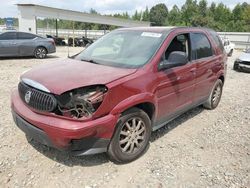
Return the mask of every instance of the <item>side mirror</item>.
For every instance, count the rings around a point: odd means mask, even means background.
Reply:
[[[184,65],[188,63],[188,57],[186,53],[184,52],[178,51],[174,51],[170,53],[168,60],[165,60],[160,63],[158,67],[158,70],[162,70],[171,68],[180,66]]]

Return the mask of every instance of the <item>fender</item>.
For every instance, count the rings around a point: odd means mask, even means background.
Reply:
[[[145,103],[148,102],[154,104],[155,108],[157,108],[157,104],[155,98],[155,97],[152,93],[146,92],[147,93],[142,93],[135,95],[129,97],[122,101],[114,107],[112,111],[110,113],[113,115],[121,114],[121,113],[127,109],[128,109],[141,103]]]
[[[218,78],[223,77],[224,78],[223,83],[224,85],[225,81],[225,73],[224,75],[223,71],[219,71],[217,74],[217,79],[220,79]]]

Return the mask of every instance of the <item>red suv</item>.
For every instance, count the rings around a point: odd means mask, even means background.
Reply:
[[[20,129],[35,140],[48,146],[67,151],[77,156],[105,152],[115,161],[123,163],[134,160],[142,154],[149,144],[151,132],[163,126],[186,111],[202,104],[205,108],[212,109],[216,108],[221,98],[226,71],[226,64],[227,58],[220,40],[215,31],[209,29],[180,27],[175,28],[163,27],[148,27],[146,28],[124,28],[113,31],[106,35],[72,58],[62,61],[41,65],[22,75],[17,89],[12,92],[12,111],[15,122]]]

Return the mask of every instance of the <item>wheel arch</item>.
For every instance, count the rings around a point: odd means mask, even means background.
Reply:
[[[154,98],[153,94],[145,93],[141,94],[139,94],[128,98],[121,102],[117,105],[114,108],[111,112],[111,114],[122,114],[132,108],[138,108],[144,111],[149,117],[151,121],[154,119],[156,110],[156,103],[154,102]]]
[[[152,121],[153,117],[154,119],[155,109],[155,105],[153,103],[149,102],[142,102],[144,103],[140,103],[131,107],[130,107],[122,112],[122,114],[127,111],[133,108],[137,108],[142,110],[147,114],[151,121]]]
[[[225,79],[224,75],[220,75],[218,79],[220,79],[222,82],[224,86]]]

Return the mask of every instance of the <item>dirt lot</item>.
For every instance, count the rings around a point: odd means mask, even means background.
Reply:
[[[38,144],[33,141],[28,142],[25,136],[13,123],[10,111],[10,90],[17,85],[21,73],[39,64],[54,61],[67,56],[67,48],[60,47],[56,54],[44,60],[39,60],[31,58],[11,59],[0,59],[0,112],[1,116],[0,125],[0,187],[87,187],[152,187],[156,188],[167,187],[240,187],[250,187],[250,89],[250,74],[236,72],[232,70],[233,61],[241,52],[235,52],[228,62],[228,72],[221,103],[216,110],[212,111],[205,110],[201,107],[191,110],[152,135],[150,147],[144,156],[132,163],[124,165],[117,165],[109,161],[105,153],[93,156],[73,157]],[[80,48],[70,49],[72,54],[81,50]]]

